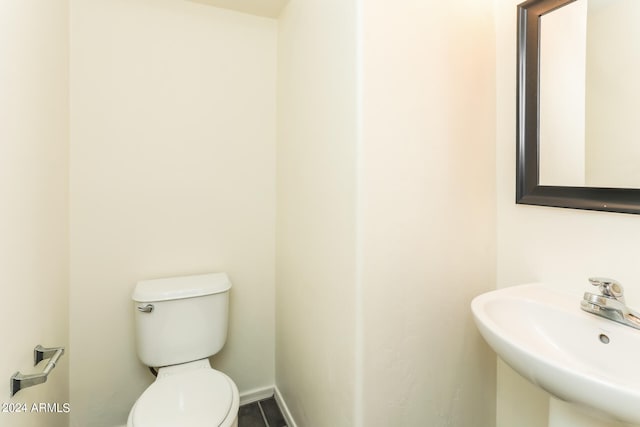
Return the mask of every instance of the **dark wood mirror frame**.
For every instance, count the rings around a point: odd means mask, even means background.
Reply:
[[[517,64],[517,153],[516,176],[516,203],[522,204],[640,214],[640,189],[587,187],[551,186],[539,185],[539,93],[540,19],[543,15],[568,4],[576,0],[530,0],[518,5]]]

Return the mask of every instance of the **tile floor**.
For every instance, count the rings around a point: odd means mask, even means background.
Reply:
[[[261,400],[260,401],[244,405],[239,408],[238,427],[287,427],[284,419],[274,397]]]

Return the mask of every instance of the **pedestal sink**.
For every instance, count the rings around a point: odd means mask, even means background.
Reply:
[[[542,284],[530,284],[505,288],[480,295],[473,300],[471,305],[476,324],[483,337],[498,355],[503,360],[522,376],[561,400],[589,408],[618,421],[640,425],[640,331],[580,310],[581,295],[573,295],[554,290]]]

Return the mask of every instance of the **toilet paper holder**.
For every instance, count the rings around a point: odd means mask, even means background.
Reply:
[[[48,376],[55,366],[59,359],[64,353],[64,347],[60,347],[46,348],[38,344],[34,349],[34,367],[43,360],[50,359],[42,372],[24,375],[18,371],[10,377],[10,395],[13,396],[22,389],[46,382]]]

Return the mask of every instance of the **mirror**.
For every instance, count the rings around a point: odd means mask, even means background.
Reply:
[[[530,0],[518,6],[518,55],[517,178],[516,203],[633,213],[640,213],[640,141],[636,141],[635,123],[640,121],[640,79],[634,77],[640,75],[640,28],[637,24],[640,17],[640,0]]]

